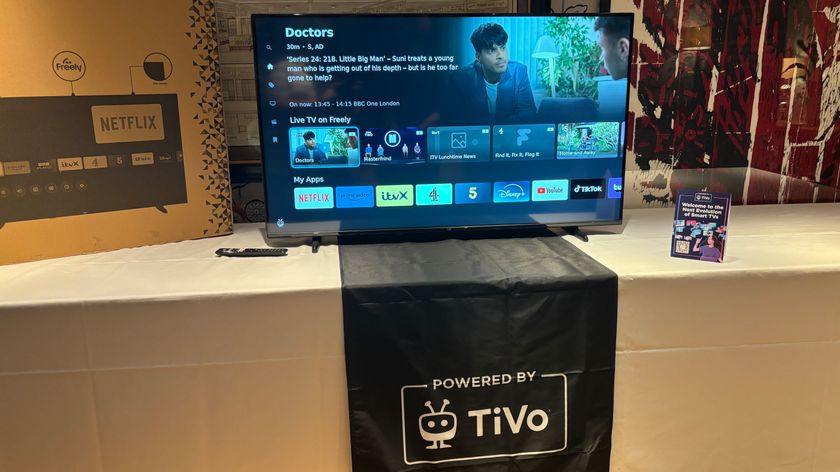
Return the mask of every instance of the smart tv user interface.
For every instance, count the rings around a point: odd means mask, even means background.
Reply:
[[[268,217],[268,233],[273,236],[337,233],[345,231],[542,224],[564,226],[621,220],[631,15],[518,17],[508,16],[294,16],[257,15],[253,17],[255,60]]]

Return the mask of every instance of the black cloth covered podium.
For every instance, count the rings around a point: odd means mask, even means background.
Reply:
[[[608,471],[613,409],[617,299],[617,276],[559,237],[344,246],[340,247],[353,470],[359,472],[434,470],[483,472],[522,471]]]

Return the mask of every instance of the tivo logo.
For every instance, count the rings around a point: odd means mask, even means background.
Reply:
[[[433,443],[425,448],[432,449],[447,448],[452,447],[443,442],[455,438],[457,430],[457,416],[450,412],[444,412],[444,410],[450,403],[448,399],[444,399],[443,404],[440,410],[436,412],[432,407],[431,401],[426,401],[425,405],[432,412],[421,415],[419,419],[419,424],[420,434],[423,440]]]
[[[479,409],[467,411],[467,416],[474,419],[475,438],[485,437],[485,422],[484,417],[489,415],[492,426],[488,427],[488,431],[492,429],[492,434],[496,436],[509,432],[513,435],[517,435],[523,432],[523,427],[533,432],[539,432],[545,430],[549,424],[549,416],[544,410],[536,409],[529,410],[529,405],[521,405],[518,411],[505,406]],[[425,406],[432,412],[423,414],[419,418],[419,432],[424,441],[432,442],[425,449],[437,449],[453,447],[445,442],[456,438],[458,426],[458,418],[453,412],[443,412],[450,403],[449,399],[444,399],[441,409],[437,411],[433,410],[431,401],[426,401]],[[473,428],[469,428],[471,433]]]
[[[98,144],[151,141],[157,141],[165,139],[162,110],[160,104],[143,104],[139,105],[108,105],[91,107],[95,138]]]
[[[566,449],[568,441],[568,383],[566,375],[561,373],[540,374],[534,371],[441,379],[435,379],[424,385],[405,385],[401,389],[402,430],[404,461],[407,465],[475,461],[491,458],[525,456],[556,453]],[[501,399],[517,399],[513,402],[498,401]]]

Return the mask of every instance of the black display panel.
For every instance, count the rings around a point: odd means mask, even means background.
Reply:
[[[558,226],[615,223],[621,221],[632,14],[517,16],[306,16],[255,15],[252,20],[268,219],[267,232],[271,237],[321,235],[360,231],[536,225]]]

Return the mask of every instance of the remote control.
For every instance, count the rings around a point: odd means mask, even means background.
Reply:
[[[286,256],[288,251],[286,248],[220,248],[214,253],[218,256],[235,257],[273,257]]]

